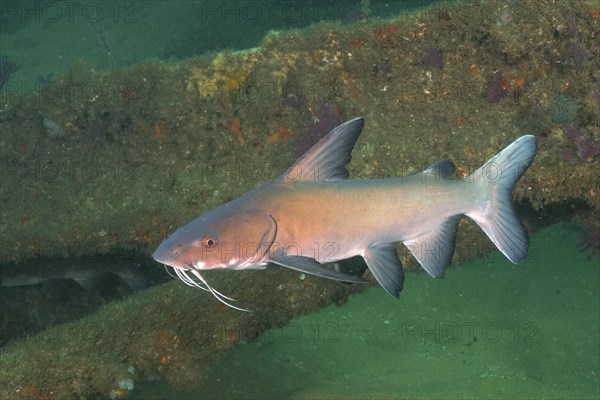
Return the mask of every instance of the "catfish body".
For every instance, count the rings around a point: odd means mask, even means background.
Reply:
[[[470,175],[462,179],[449,179],[455,172],[455,165],[447,160],[437,162],[419,174],[391,179],[350,179],[346,166],[351,161],[351,152],[364,124],[363,118],[355,118],[335,128],[307,152],[282,176],[228,203],[208,212],[180,228],[161,244],[153,255],[156,260],[173,268],[186,283],[211,291],[219,300],[225,301],[205,281],[200,272],[213,269],[261,269],[269,263],[327,278],[350,282],[365,282],[363,278],[323,268],[322,264],[350,258],[359,255],[363,257],[369,269],[381,286],[392,296],[398,297],[403,287],[404,275],[394,244],[401,241],[430,275],[440,278],[452,259],[460,216],[465,215],[475,221],[504,255],[515,264],[527,257],[528,236],[512,206],[512,188],[532,162],[537,152],[534,135],[522,136]],[[191,272],[201,283],[191,277]]]

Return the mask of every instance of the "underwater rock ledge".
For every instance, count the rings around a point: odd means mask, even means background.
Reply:
[[[308,276],[301,280],[298,274],[280,269],[263,271],[250,271],[233,274],[211,274],[214,285],[227,294],[236,293],[236,304],[253,309],[252,313],[236,311],[217,302],[204,291],[187,288],[179,281],[151,288],[133,295],[125,300],[108,304],[92,315],[71,323],[59,325],[37,333],[1,349],[0,398],[71,399],[108,398],[111,391],[118,391],[121,382],[155,379],[166,379],[175,386],[182,387],[198,384],[206,375],[211,365],[224,351],[256,340],[267,329],[284,326],[292,318],[315,311],[333,303],[342,304],[352,292],[365,289],[369,285],[348,285]]]

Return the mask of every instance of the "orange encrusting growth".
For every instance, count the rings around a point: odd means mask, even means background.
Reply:
[[[273,143],[279,140],[285,140],[289,138],[293,133],[292,131],[287,128],[283,127],[279,127],[277,132],[274,133],[268,136],[267,135],[266,141],[269,143]]]
[[[233,134],[241,145],[243,145],[245,141],[241,130],[241,122],[240,118],[235,118],[231,120],[230,120],[228,124],[228,128]]]

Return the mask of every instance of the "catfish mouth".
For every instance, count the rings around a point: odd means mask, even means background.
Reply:
[[[179,243],[174,246],[171,244],[169,238],[159,245],[158,249],[152,254],[153,259],[162,264],[165,268],[170,276],[179,279],[189,286],[202,289],[209,292],[218,300],[222,303],[232,308],[242,311],[251,311],[246,309],[232,305],[228,301],[234,302],[236,300],[221,293],[212,287],[200,273],[206,263],[200,262],[189,262],[183,263],[177,260],[177,258],[183,249],[183,245]],[[170,267],[176,275],[173,275],[169,269]]]
[[[177,249],[171,250],[171,246],[168,245],[167,241],[162,242],[152,255],[152,258],[156,261],[164,265],[174,268],[174,269],[179,268],[187,269],[187,267],[183,266],[176,262],[176,258],[178,254]]]

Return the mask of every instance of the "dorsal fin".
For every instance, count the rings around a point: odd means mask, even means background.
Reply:
[[[364,125],[364,119],[360,117],[348,121],[338,126],[332,130],[322,139],[297,160],[295,164],[285,173],[282,179],[288,182],[306,181],[321,182],[330,182],[348,178],[349,173],[345,166],[350,162],[352,150],[361,132]]]
[[[455,172],[456,168],[453,162],[449,160],[440,160],[431,165],[421,173],[424,175],[433,175],[438,182],[441,179],[445,180],[450,178]]]

